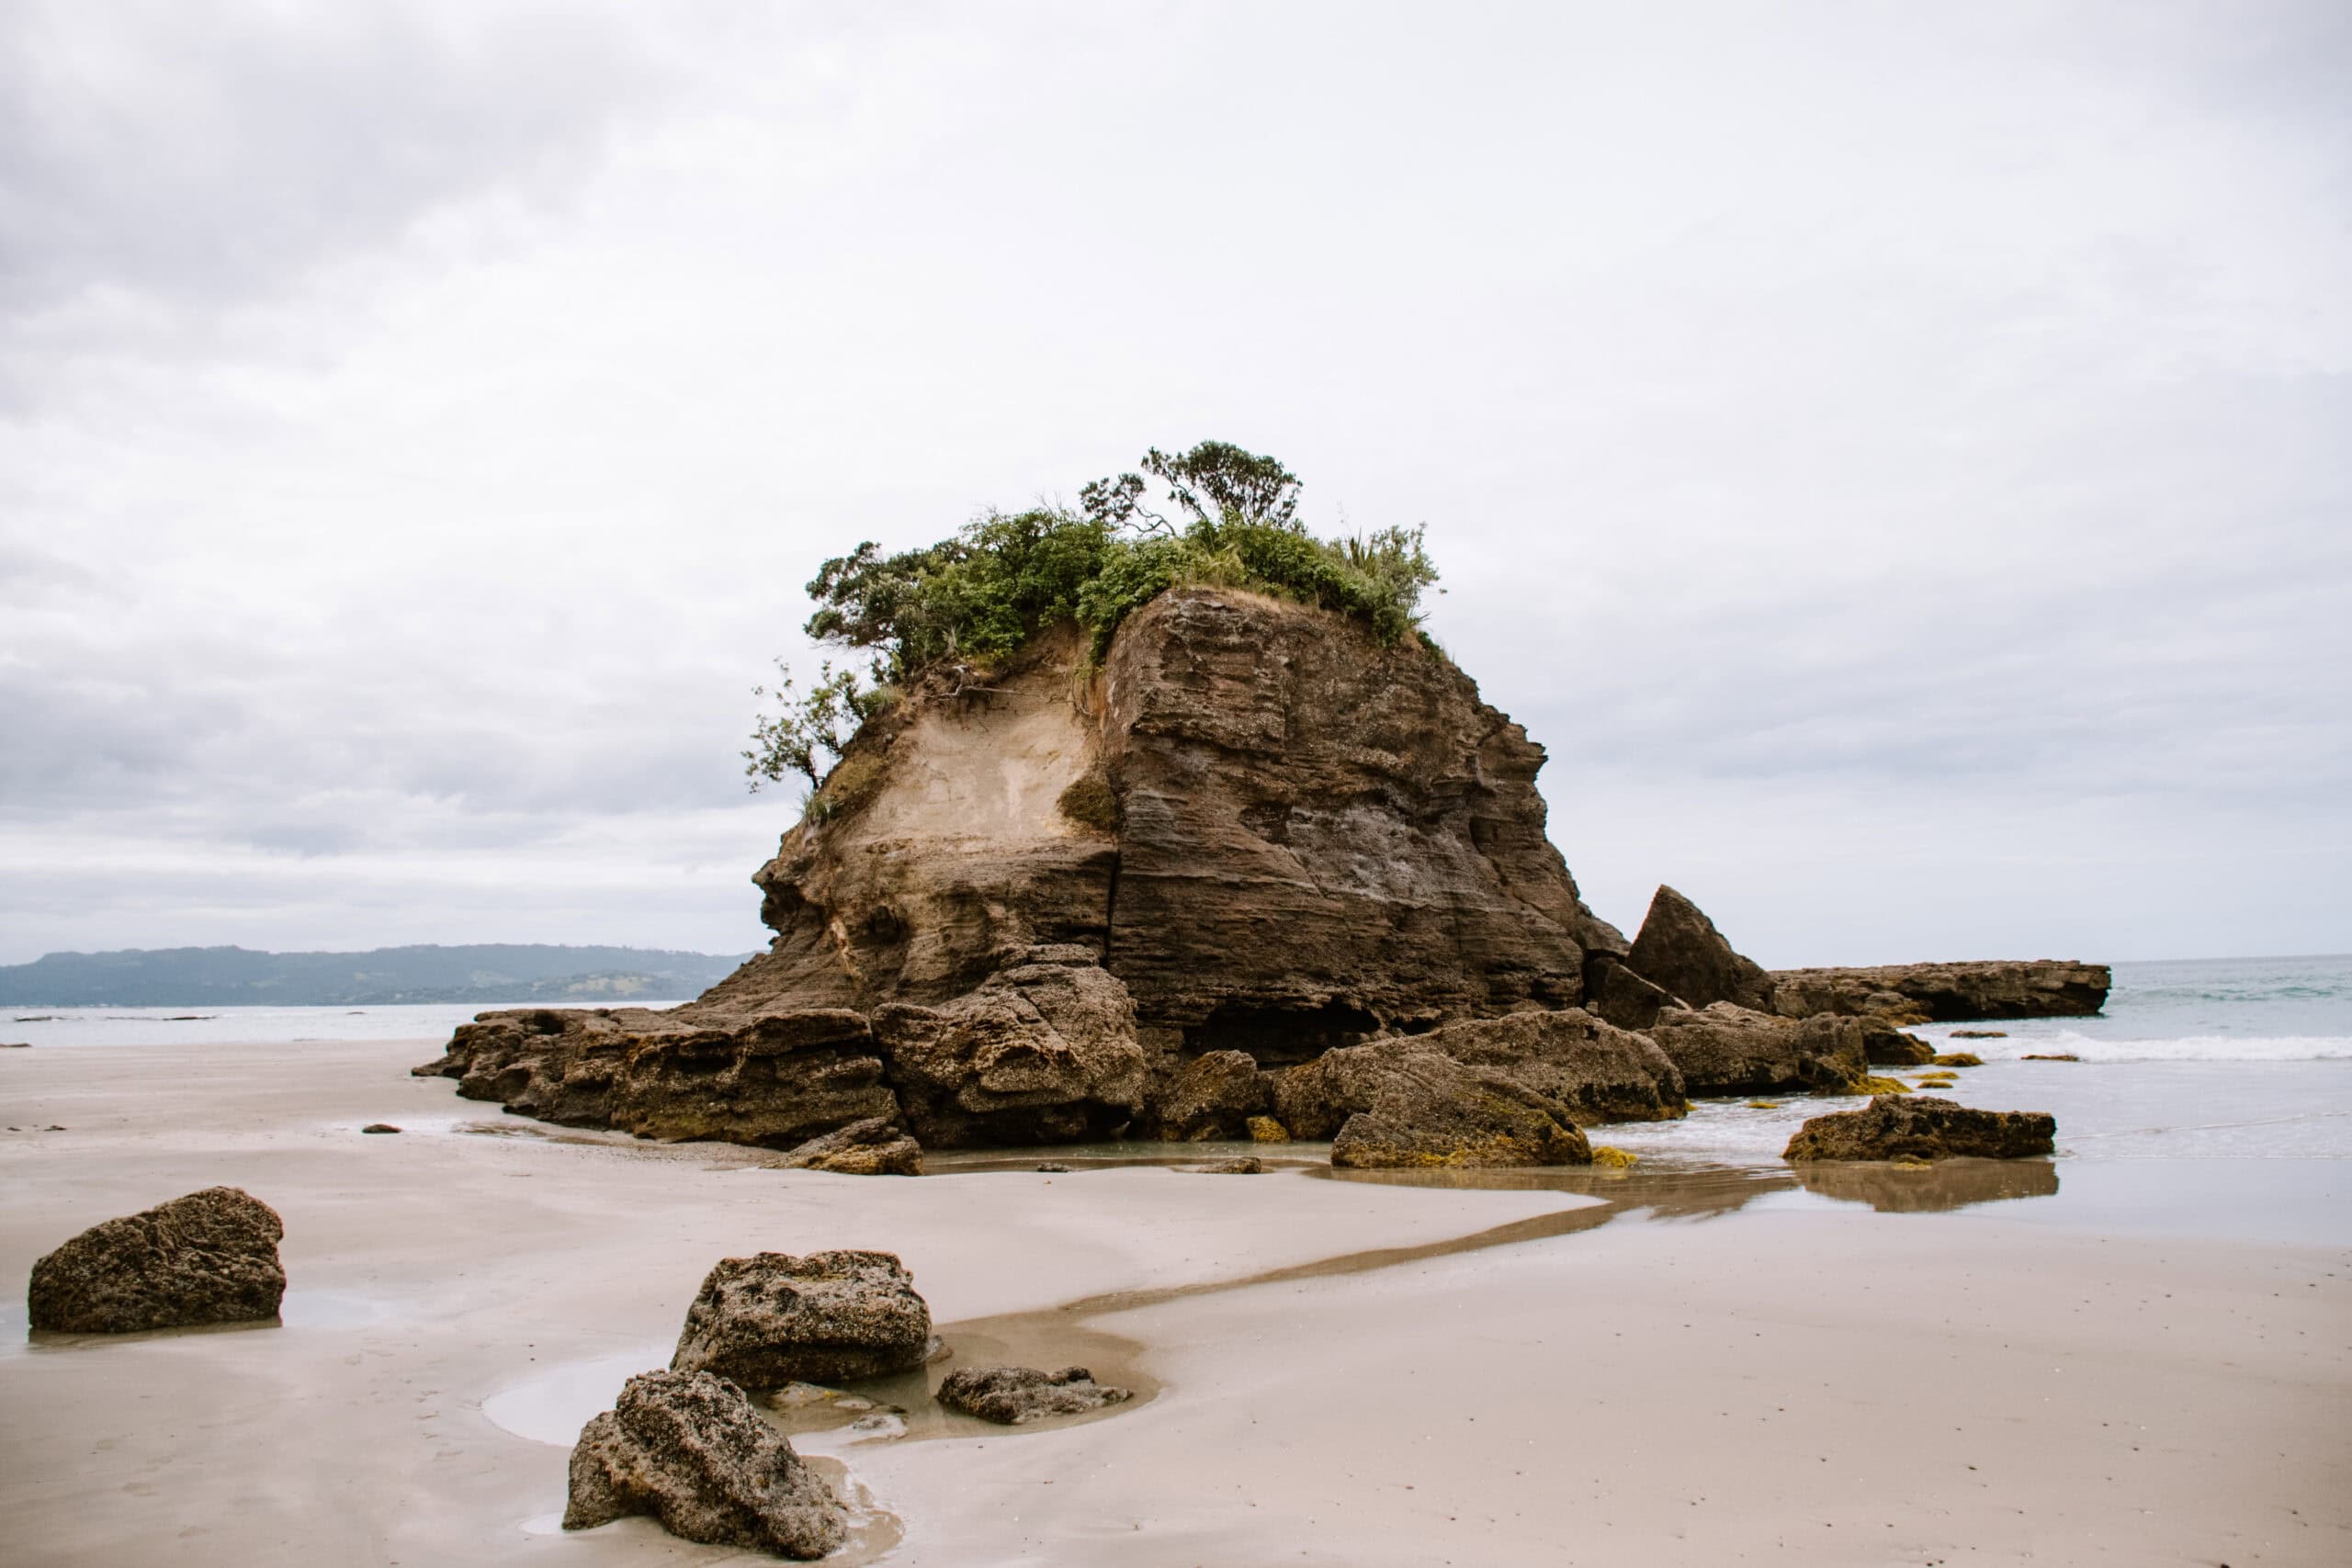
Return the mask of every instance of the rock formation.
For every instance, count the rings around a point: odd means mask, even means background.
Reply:
[[[132,1216],[108,1220],[75,1236],[33,1264],[27,1300],[32,1328],[78,1333],[122,1333],[187,1325],[274,1319],[288,1283],[277,1250],[284,1230],[272,1208],[236,1188],[214,1187],[175,1199]]]
[[[829,1383],[913,1369],[924,1363],[932,1340],[929,1311],[897,1257],[881,1251],[832,1250],[798,1257],[772,1252],[723,1260],[712,1269],[691,1306],[670,1370],[678,1372],[711,1371],[750,1390],[775,1389],[795,1382]]]
[[[628,1515],[651,1515],[671,1533],[693,1541],[753,1550],[801,1560],[820,1559],[846,1540],[846,1510],[824,1480],[801,1461],[786,1436],[762,1419],[740,1387],[707,1372],[656,1371],[629,1378],[614,1408],[586,1424],[571,1458],[565,1529],[587,1529]]]
[[[1661,1013],[1648,1033],[1679,1072],[1689,1094],[1752,1094],[1781,1089],[1811,1089],[1838,1093],[1862,1076],[1865,1061],[1862,1027],[1859,1021],[1826,1015],[1803,1020],[1790,1020],[1720,1001],[1702,1010],[1676,1009]]]
[[[1736,952],[1708,917],[1674,887],[1660,886],[1624,962],[1625,967],[1691,1009],[1703,1009],[1718,1002],[1730,1002],[1750,1010],[1768,1010],[1770,1004],[1771,984],[1761,966]]]
[[[1687,1095],[1815,1084],[1842,1052],[1842,1032],[1804,1021],[1815,1013],[1884,1014],[1888,1029],[1955,1003],[1918,971],[1765,973],[1679,893],[1661,887],[1634,943],[1589,911],[1550,840],[1534,781],[1544,754],[1447,659],[1413,642],[1385,649],[1360,623],[1244,591],[1172,589],[1128,616],[1096,665],[1072,628],[1041,635],[1001,666],[923,674],[854,738],[757,882],[772,946],[695,1001],[676,1009],[490,1012],[457,1031],[443,1059],[418,1068],[524,1115],[662,1138],[719,1138],[787,1150],[877,1118],[933,1149],[1164,1135],[1180,1139],[1258,1137],[1268,1116],[1299,1137],[1332,1137],[1347,1118],[1291,1122],[1283,1081],[1340,1051],[1414,1046],[1454,1066],[1415,1067],[1418,1081],[1507,1086],[1501,1099],[1556,1123],[1681,1114]],[[1367,1121],[1399,1150],[1456,1139],[1419,1105],[1411,1122]],[[2031,988],[2018,979],[1956,985],[1989,1006]],[[1566,1150],[1521,1120],[1510,1148]],[[1311,1074],[1287,1098],[1313,1102]]]
[[[1788,1144],[1782,1157],[1791,1161],[1936,1159],[1958,1157],[2018,1158],[2051,1155],[2054,1147],[2054,1118],[2047,1113],[1986,1111],[1930,1096],[1880,1096],[1862,1110],[1808,1119]]]
[[[1087,1369],[1072,1367],[1050,1374],[1032,1368],[997,1367],[982,1369],[959,1369],[944,1378],[935,1395],[941,1404],[996,1423],[1013,1426],[1057,1416],[1080,1414],[1130,1399],[1126,1389],[1097,1384]]]
[[[1771,972],[1772,1010],[1791,1018],[1829,1012],[1855,1015],[1895,1011],[1907,1002],[1927,1015],[1921,1021],[1949,1022],[2097,1014],[2103,1007],[2112,981],[2108,965],[2038,960],[1910,964],[1857,968],[1817,968]]]

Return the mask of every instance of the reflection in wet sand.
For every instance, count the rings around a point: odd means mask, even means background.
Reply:
[[[1878,1213],[1921,1213],[1948,1211],[2003,1200],[2053,1196],[2059,1191],[2060,1181],[2056,1165],[2047,1160],[1952,1159],[1917,1168],[1871,1162],[1802,1162],[1792,1167],[1797,1181],[1809,1192],[1837,1200],[1866,1203]]]

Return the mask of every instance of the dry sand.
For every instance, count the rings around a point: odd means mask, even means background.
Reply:
[[[704,1270],[724,1254],[858,1245],[899,1251],[965,1359],[1002,1350],[1133,1378],[1148,1397],[1090,1419],[1016,1432],[918,1422],[926,1440],[820,1439],[884,1510],[854,1551],[903,1564],[1969,1563],[2344,1563],[2352,1557],[2352,1264],[2341,1250],[2098,1235],[2002,1221],[1999,1204],[1956,1214],[1898,1214],[1754,1194],[1786,1183],[1736,1176],[1585,1183],[1609,1201],[1554,1190],[1442,1190],[1332,1179],[1297,1168],[1242,1179],[1146,1168],[861,1179],[765,1168],[737,1151],[552,1138],[403,1072],[435,1043],[31,1050],[0,1055],[0,1123],[68,1131],[0,1133],[0,1278],[18,1282],[0,1320],[0,1560],[9,1563],[716,1562],[741,1555],[675,1541],[643,1519],[560,1536],[565,1437],[634,1370],[661,1363]],[[87,1224],[218,1181],[247,1187],[286,1216],[284,1325],[94,1340],[28,1339],[19,1289],[33,1258]]]

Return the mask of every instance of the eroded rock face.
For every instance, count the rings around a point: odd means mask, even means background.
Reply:
[[[1772,972],[1771,1010],[1792,1018],[1826,1012],[1860,1015],[1886,1010],[1886,998],[1898,998],[1914,1003],[1933,1022],[2094,1015],[2102,1009],[2112,981],[2108,965],[2039,960],[1914,964],[1860,968],[1820,968]]]
[[[2004,1159],[2052,1155],[2054,1149],[2054,1118],[2047,1113],[1987,1111],[1927,1095],[1877,1096],[1865,1109],[1809,1119],[1787,1145],[1783,1157],[1791,1161],[1934,1159],[1970,1157]]]
[[[799,1560],[818,1559],[843,1543],[847,1512],[824,1480],[801,1461],[786,1436],[762,1420],[741,1388],[708,1372],[652,1371],[628,1379],[613,1410],[599,1414],[584,1427],[571,1459],[565,1529],[587,1529],[628,1515],[651,1515],[672,1534],[697,1542],[754,1550]]]
[[[829,1383],[912,1369],[924,1363],[931,1337],[929,1310],[896,1256],[875,1251],[834,1250],[797,1257],[775,1252],[723,1260],[711,1270],[691,1307],[673,1360],[673,1372],[710,1371],[751,1390],[773,1389],[796,1382]]]
[[[1756,1093],[1795,1089],[1841,1090],[1862,1076],[1865,1064],[1862,1027],[1858,1020],[1829,1015],[1792,1021],[1720,1001],[1702,1010],[1675,1010],[1660,1014],[1649,1035],[1679,1072],[1687,1093],[1694,1095]]]
[[[1934,1061],[1936,1053],[1933,1045],[1919,1037],[1905,1032],[1887,1021],[1885,1015],[1873,1013],[1861,1018],[1865,1058],[1871,1066],[1921,1066]]]
[[[188,1325],[271,1319],[277,1316],[287,1282],[277,1251],[284,1228],[275,1210],[239,1189],[217,1186],[175,1199],[134,1215],[107,1221],[75,1236],[33,1264],[27,1300],[32,1328],[76,1333],[123,1333]]]
[[[1737,953],[1702,910],[1673,887],[1659,886],[1623,965],[1690,1008],[1702,1009],[1722,1001],[1758,1010],[1770,1009],[1771,986],[1763,968]]]
[[[939,1404],[992,1422],[1008,1425],[1022,1424],[1053,1416],[1080,1414],[1130,1399],[1130,1390],[1095,1383],[1087,1369],[1074,1367],[1049,1373],[1030,1367],[960,1368],[944,1378],[936,1394]]]

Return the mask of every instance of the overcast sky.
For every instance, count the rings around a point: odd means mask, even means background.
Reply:
[[[2044,954],[2121,958],[2352,950],[2352,6],[2315,4],[1140,5],[0,3],[0,963],[65,948],[547,940],[743,950],[764,941],[748,877],[797,812],[787,794],[746,795],[738,758],[771,657],[797,656],[814,564],[867,536],[900,547],[1131,464],[1143,448],[1221,437],[1286,459],[1318,527],[1425,523],[1446,579],[1431,626],[1487,694],[1548,747],[1552,833],[1596,908],[1631,931],[1660,879],[1693,896],[1745,950],[1773,964]]]

